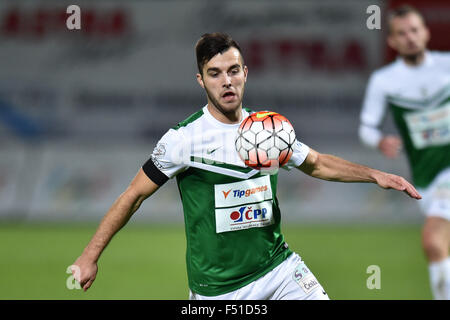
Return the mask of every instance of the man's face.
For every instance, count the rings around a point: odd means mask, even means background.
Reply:
[[[238,49],[231,47],[227,51],[218,54],[208,61],[203,67],[203,75],[197,74],[197,79],[199,83],[206,91],[208,98],[208,102],[214,106],[218,111],[225,115],[234,113],[241,105],[248,71],[246,66],[243,66],[241,57]]]
[[[396,17],[391,20],[390,25],[390,33],[388,39],[388,43],[392,49],[396,50],[399,54],[399,55],[407,58],[420,55],[425,51],[429,38],[429,32],[420,16],[414,13],[410,13],[403,17]]]

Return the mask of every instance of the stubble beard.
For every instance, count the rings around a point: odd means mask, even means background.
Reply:
[[[417,65],[421,63],[423,61],[425,54],[425,49],[424,49],[412,54],[408,54],[402,55],[403,59],[405,60],[407,64],[413,65]]]
[[[224,115],[227,116],[231,115],[232,116],[234,115],[236,110],[238,109],[242,102],[242,99],[240,99],[237,106],[234,110],[230,110],[228,111],[220,104],[218,100],[213,97],[213,96],[205,86],[204,88],[208,97],[209,100],[218,111]]]

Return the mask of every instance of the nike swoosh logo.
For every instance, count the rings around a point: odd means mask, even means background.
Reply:
[[[263,113],[257,113],[256,116],[257,118],[261,118],[265,117],[269,115],[276,114],[276,112],[265,112]]]
[[[214,149],[211,149],[207,150],[207,153],[208,155],[211,154],[220,148],[222,148],[220,146]]]

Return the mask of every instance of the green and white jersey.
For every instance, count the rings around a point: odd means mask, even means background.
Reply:
[[[417,187],[426,187],[431,183],[438,173],[450,166],[450,53],[426,52],[424,62],[418,66],[409,66],[400,57],[394,62],[376,71],[371,75],[366,92],[361,115],[361,124],[359,132],[361,139],[367,144],[375,148],[383,135],[379,129],[384,117],[386,109],[390,108],[396,125],[402,138],[412,171],[413,181]]]
[[[288,248],[280,231],[281,215],[276,195],[277,183],[277,174],[267,174],[245,166],[235,150],[235,140],[239,124],[225,124],[215,119],[205,106],[199,111],[169,130],[158,142],[149,160],[143,167],[145,173],[154,181],[160,185],[168,179],[176,177],[183,206],[187,244],[186,258],[189,286],[192,291],[202,295],[213,296],[223,294],[240,288],[264,275],[282,262],[292,253]],[[300,165],[309,153],[309,147],[296,140],[293,155],[284,168],[289,170]],[[242,119],[248,116],[250,110],[243,110]]]

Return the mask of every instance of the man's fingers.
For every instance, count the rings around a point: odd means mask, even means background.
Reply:
[[[83,287],[83,291],[87,291],[91,286],[93,282],[93,281],[94,280],[90,279],[81,287]]]
[[[84,291],[88,290],[91,286],[95,279],[95,274],[93,279],[91,276],[85,274],[82,276],[80,267],[76,265],[72,265],[71,268],[72,270],[72,274],[74,278],[79,284],[80,286]]]
[[[389,177],[392,178],[387,181],[391,182],[388,184],[388,187],[395,189],[399,191],[405,191],[407,187],[406,186],[406,181],[405,181],[400,177],[392,175]]]
[[[403,179],[404,181],[404,188],[400,190],[402,190],[403,191],[411,197],[416,199],[420,199],[422,198],[420,194],[418,192],[414,187],[414,186],[410,184],[410,183]]]
[[[411,197],[417,199],[421,199],[421,197],[420,195],[414,187],[414,186],[405,180],[403,178],[406,187],[404,191]]]
[[[413,186],[411,186],[404,191],[413,198],[418,199],[422,199],[421,195],[418,192]]]
[[[405,179],[399,176],[391,175],[391,179],[389,179],[386,187],[396,189],[396,190],[405,192],[407,195],[415,199],[421,199],[422,197],[414,187],[412,184],[411,184]]]
[[[419,200],[422,199],[421,195],[417,193],[409,192],[405,190],[405,193],[412,198]]]
[[[90,288],[91,284],[92,286],[93,280],[91,279],[84,279],[81,281],[79,281],[79,283],[81,287],[83,290],[84,291],[85,291]]]
[[[80,268],[76,265],[72,265],[70,266],[72,273],[72,274],[75,280],[79,282],[80,282],[81,274]]]

